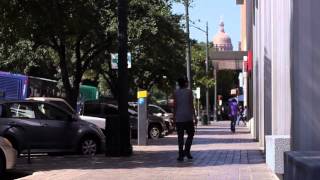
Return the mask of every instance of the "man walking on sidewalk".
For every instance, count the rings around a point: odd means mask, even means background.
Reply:
[[[234,97],[229,103],[229,116],[231,120],[231,130],[234,134],[235,132],[235,127],[237,119],[238,113],[238,106],[237,101]]]
[[[193,127],[197,124],[197,120],[195,117],[195,113],[193,103],[193,95],[191,90],[187,88],[188,84],[187,83],[187,79],[183,78],[179,78],[178,81],[179,89],[174,92],[174,120],[176,125],[178,138],[179,155],[177,159],[179,161],[183,161],[185,155],[188,159],[193,159],[190,152],[194,134],[195,132],[195,127]],[[184,144],[184,132],[185,130],[188,136],[185,145]]]

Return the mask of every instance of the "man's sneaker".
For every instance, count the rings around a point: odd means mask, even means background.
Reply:
[[[179,156],[177,159],[177,161],[181,162],[185,159],[184,158],[183,156]]]

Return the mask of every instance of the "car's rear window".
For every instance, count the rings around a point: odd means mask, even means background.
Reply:
[[[35,117],[35,112],[31,105],[27,104],[19,103],[11,103],[13,104],[9,104],[9,109],[10,111],[9,118],[21,118],[34,119]]]

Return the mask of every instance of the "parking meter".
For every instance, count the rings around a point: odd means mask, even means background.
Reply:
[[[147,137],[148,139],[147,132],[148,125],[147,118],[147,91],[138,91],[138,126],[137,130],[138,140],[138,145],[146,145],[147,143]]]

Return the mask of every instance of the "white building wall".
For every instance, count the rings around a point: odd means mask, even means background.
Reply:
[[[291,6],[291,0],[260,0],[256,9],[253,37],[254,60],[255,69],[253,74],[254,82],[254,103],[257,108],[254,109],[254,117],[258,124],[259,136],[259,142],[261,147],[265,147],[265,135],[290,135],[291,109],[290,64],[290,38]]]
[[[258,6],[255,2],[254,7],[254,13],[253,32],[253,112],[254,124],[255,130],[253,135],[256,140],[260,141],[260,118],[259,111],[260,113],[260,108],[259,103],[260,105],[259,98],[260,100],[259,87],[259,42],[259,23],[260,25],[259,16],[260,18],[259,13],[257,6]]]
[[[290,33],[291,11],[291,0],[271,0],[271,11],[272,16],[271,20],[272,32],[271,30],[272,42],[272,107],[272,135],[290,135],[291,119],[291,100],[290,77]]]
[[[291,103],[290,68],[290,58],[291,12],[291,0],[260,0],[258,6],[256,16],[256,26],[254,30],[254,43],[256,56],[257,72],[258,77],[256,80],[258,97],[254,98],[258,107],[255,113],[257,115],[259,126],[259,145],[264,148],[266,152],[267,163],[271,169],[273,169],[275,173],[283,174],[283,152],[289,150],[290,140],[289,136],[290,132],[291,112]],[[268,140],[266,143],[265,138],[267,134]]]
[[[265,1],[259,1],[258,4],[258,12],[257,14],[258,18],[258,23],[257,21],[258,27],[257,31],[258,45],[258,55],[257,59],[258,61],[258,84],[259,88],[258,91],[259,100],[258,104],[259,108],[259,119],[258,117],[259,125],[259,142],[260,146],[264,148],[265,133],[264,130],[264,64],[263,60],[264,54],[264,44],[265,38],[264,40],[265,24],[265,19],[264,15],[265,11]]]
[[[320,127],[320,110],[319,110],[320,98],[320,23],[319,19],[320,15],[320,0],[255,0],[259,3],[255,11],[255,20],[253,30],[253,42],[254,64],[253,78],[254,84],[254,117],[257,123],[258,137],[261,146],[264,146],[264,139],[266,134],[270,133],[269,138],[277,141],[278,136],[285,140],[285,143],[277,143],[288,145],[291,135],[291,143],[292,150],[320,150],[320,135],[319,131]],[[266,149],[268,157],[277,157],[277,155],[273,155],[279,148],[273,143],[270,150]],[[264,82],[268,73],[268,58],[271,62],[271,85]],[[271,91],[271,111],[268,108],[269,92]],[[277,164],[275,159],[270,159],[271,164]],[[268,122],[271,123],[271,131],[268,131]],[[271,118],[269,119],[267,113],[271,112]],[[280,156],[284,152],[279,152]]]
[[[263,73],[264,81],[264,127],[265,135],[271,135],[272,133],[272,122],[271,118],[272,114],[272,101],[273,103],[271,90],[272,86],[271,77],[272,65],[271,60],[272,62],[272,51],[271,46],[272,42],[271,33],[272,30],[271,25],[271,16],[272,18],[271,9],[271,2],[272,1],[268,0],[264,2],[264,12],[263,16],[264,20],[264,30],[263,34],[264,38],[263,50],[263,59],[262,59],[264,66],[264,75]]]

